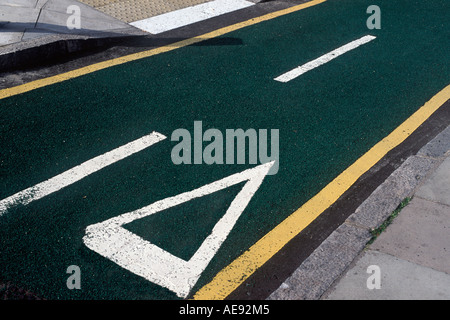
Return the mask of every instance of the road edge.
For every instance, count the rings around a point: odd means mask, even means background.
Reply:
[[[415,154],[408,157],[399,168],[394,171],[382,184],[378,186],[372,194],[324,241],[314,251],[294,272],[291,276],[282,283],[280,287],[269,296],[266,300],[319,300],[324,297],[346,273],[363,252],[372,236],[371,231],[379,227],[400,204],[405,198],[413,196],[418,187],[432,174],[448,155],[445,146],[449,142],[441,138],[450,134],[450,124]]]

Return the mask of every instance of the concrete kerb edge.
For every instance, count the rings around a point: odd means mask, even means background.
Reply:
[[[135,37],[143,37],[147,35],[130,28],[127,33],[122,30],[116,33],[112,31],[103,33],[98,35],[54,35],[27,41],[20,43],[8,45],[1,48],[0,57],[0,72],[7,72],[25,68],[37,67],[54,59],[60,59],[66,57],[71,54],[86,52],[115,44],[120,43],[121,41]]]
[[[31,21],[34,25],[34,28],[27,28],[23,32],[32,32],[29,30],[41,30],[48,35],[24,40],[18,42],[0,46],[0,72],[6,72],[28,68],[38,67],[43,64],[48,64],[53,59],[59,59],[71,54],[97,49],[118,43],[122,40],[132,37],[145,36],[149,34],[134,27],[111,17],[101,12],[90,6],[75,0],[67,0],[65,5],[74,4],[82,8],[84,15],[88,15],[89,19],[94,19],[98,25],[98,29],[62,30],[52,28],[60,25],[60,21],[54,24],[41,19],[42,14],[46,12],[66,15],[66,9],[50,8],[50,5],[61,4],[58,1],[40,0],[36,2],[35,10],[39,10],[39,15]],[[47,27],[46,23],[50,23]]]
[[[442,137],[450,136],[450,125],[439,134],[414,155],[407,158],[400,167],[395,170],[347,219],[344,223],[335,230],[294,272],[282,285],[269,296],[267,300],[319,300],[327,295],[338,281],[358,260],[372,237],[371,231],[379,227],[401,203],[406,197],[412,197],[414,193],[450,154],[450,150],[442,150],[438,145],[443,145],[447,148],[446,141],[441,141]],[[426,151],[435,149],[441,149],[439,153],[431,155]]]

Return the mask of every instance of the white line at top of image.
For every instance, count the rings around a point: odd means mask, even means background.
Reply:
[[[215,0],[212,1],[185,8],[130,23],[133,26],[150,33],[157,34],[195,23],[201,21],[241,9],[252,6],[256,3],[244,0]]]

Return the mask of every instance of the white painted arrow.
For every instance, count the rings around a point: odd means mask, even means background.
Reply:
[[[261,184],[274,162],[270,162],[227,177],[194,190],[161,200],[135,211],[129,212],[102,222],[88,226],[83,241],[87,247],[135,274],[175,292],[179,297],[185,298],[189,293],[234,226],[236,222]],[[230,205],[225,214],[217,223],[210,234],[200,246],[192,257],[187,261],[177,257],[122,227],[124,225],[196,198],[202,197],[235,185],[243,181],[247,181]]]

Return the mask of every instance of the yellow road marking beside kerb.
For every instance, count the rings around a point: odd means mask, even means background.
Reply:
[[[200,289],[193,297],[197,300],[220,300],[225,298],[299,233],[328,208],[364,174],[390,151],[401,143],[410,135],[450,98],[450,85],[448,85],[385,138],[378,143],[343,172],[316,195],[257,242],[239,257],[215,276],[211,282]]]
[[[152,56],[184,47],[206,40],[214,38],[245,27],[269,20],[319,4],[328,0],[314,0],[309,2],[271,13],[242,22],[213,31],[202,35],[177,42],[169,45],[121,57],[90,65],[85,67],[39,80],[33,81],[25,84],[10,88],[4,89],[0,91],[0,99],[2,99],[30,91],[36,89],[68,80],[111,67],[133,61]]]

